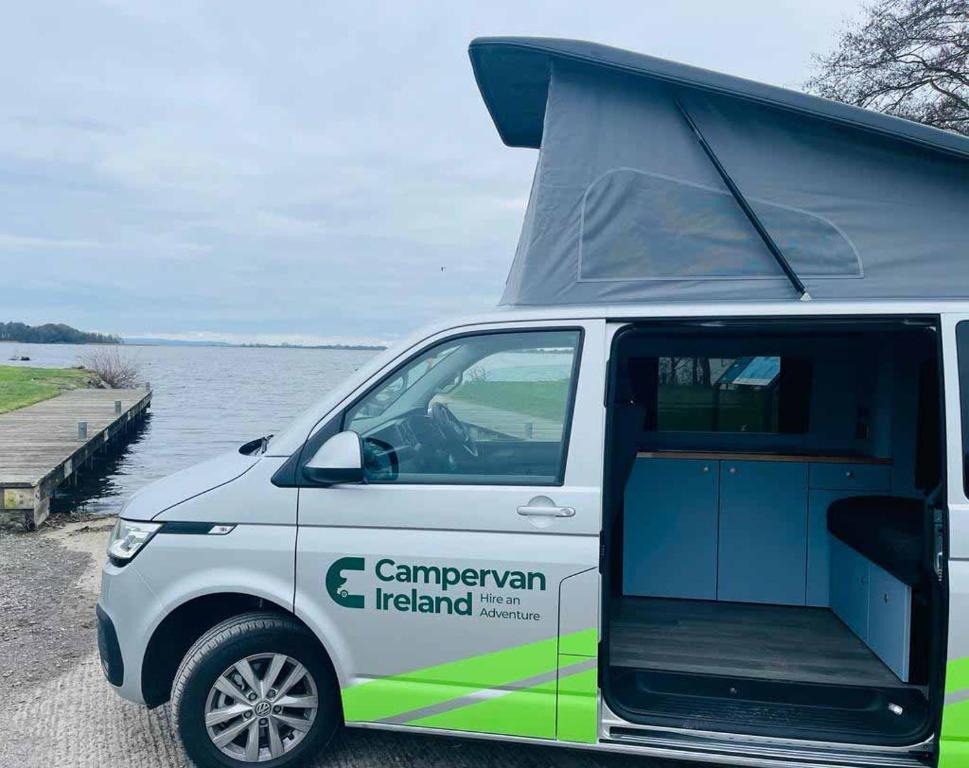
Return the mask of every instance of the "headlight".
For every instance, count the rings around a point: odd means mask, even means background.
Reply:
[[[141,522],[119,519],[111,535],[107,550],[108,557],[118,565],[127,564],[145,545],[162,525],[158,523]]]

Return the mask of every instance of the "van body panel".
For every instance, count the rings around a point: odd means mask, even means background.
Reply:
[[[588,672],[595,671],[598,628],[597,567],[600,526],[604,366],[604,323],[594,321],[577,324],[584,332],[562,485],[446,484],[385,483],[300,489],[295,612],[334,649],[346,721],[555,739],[559,684],[568,678],[568,737],[586,739],[595,730],[596,694],[590,693]],[[530,517],[519,512],[544,498],[572,513],[562,517]],[[571,604],[563,624],[559,617],[565,594],[584,599],[584,604]],[[500,330],[549,330],[550,326],[505,325]],[[450,336],[454,332],[430,339],[422,349]],[[488,332],[491,328],[472,327],[459,332]],[[561,654],[560,645],[574,652]]]
[[[291,611],[293,606],[292,586],[294,575],[292,553],[296,544],[296,528],[290,525],[238,525],[226,535],[172,534],[160,532],[153,540],[124,571],[130,570],[144,580],[161,609],[151,631],[175,608],[200,596],[221,593],[242,593],[264,599]]]
[[[126,700],[139,704],[145,703],[141,685],[141,673],[144,656],[152,632],[163,617],[155,603],[155,596],[139,573],[128,567],[121,568],[105,560],[101,574],[101,588],[98,604],[114,624],[123,665],[123,677],[120,686],[114,686],[119,695]]]
[[[558,740],[582,743],[597,742],[599,726],[598,645],[601,634],[600,602],[601,586],[598,569],[590,569],[562,580],[560,591],[558,662],[559,678],[557,713],[557,736]]]
[[[256,458],[241,475],[169,505],[161,512],[153,515],[147,504],[150,498],[135,497],[124,515],[133,519],[152,519],[157,522],[175,521],[182,522],[203,522],[244,525],[296,526],[297,491],[293,488],[281,488],[272,484],[271,477],[285,461],[275,457]],[[171,490],[173,496],[177,484]]]
[[[457,531],[483,533],[529,534],[542,532],[530,519],[517,514],[516,509],[538,496],[552,497],[556,504],[574,509],[576,514],[565,524],[555,525],[548,532],[571,536],[599,536],[598,506],[601,494],[598,487],[577,486],[551,487],[546,485],[524,486],[488,486],[401,484],[339,485],[324,489],[300,488],[300,525],[310,527],[387,530]],[[420,514],[408,514],[403,511],[421,509]]]
[[[164,620],[177,608],[199,597],[217,594],[244,594],[263,599],[288,610],[293,608],[294,552],[296,544],[296,527],[292,525],[243,525],[224,535],[158,533],[135,560],[122,567],[106,562],[102,569],[100,605],[115,625],[124,665],[124,678],[118,693],[128,700],[144,704],[141,686],[144,654],[153,635]]]
[[[234,481],[246,473],[259,461],[259,457],[243,455],[237,451],[231,451],[152,482],[132,495],[127,501],[125,509],[125,516],[134,519],[150,520],[162,512],[213,489]]]
[[[593,536],[473,531],[314,526],[301,521],[297,574],[296,613],[322,637],[328,637],[342,686],[347,721],[374,721],[553,738],[560,585],[570,576],[586,570],[597,561],[598,539]],[[595,603],[586,614],[589,625],[568,635],[596,629]],[[518,503],[526,503],[532,490],[521,488]],[[577,503],[574,498],[556,494],[556,503]],[[328,594],[339,588],[343,606]],[[413,507],[398,499],[397,510]],[[303,510],[301,520],[312,516]]]

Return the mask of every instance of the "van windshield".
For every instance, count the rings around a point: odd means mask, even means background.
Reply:
[[[456,347],[442,349],[437,355],[422,357],[418,363],[407,367],[376,390],[359,406],[355,413],[356,418],[374,418],[383,414],[400,400],[402,396],[409,392],[433,369],[439,365],[451,355]]]

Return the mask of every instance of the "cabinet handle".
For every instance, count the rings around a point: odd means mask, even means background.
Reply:
[[[735,467],[730,467],[728,471],[729,471],[730,474],[736,474],[736,470],[737,471]]]
[[[848,470],[846,471],[845,472],[845,477],[850,479],[855,477],[855,473],[852,471]]]
[[[704,473],[708,473],[709,471],[709,466],[703,466],[702,471]]]

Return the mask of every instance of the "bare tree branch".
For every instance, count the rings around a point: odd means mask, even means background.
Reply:
[[[969,135],[969,0],[878,0],[865,6],[865,19],[842,32],[835,50],[827,55],[815,55],[816,73],[806,84],[807,89],[822,96]]]
[[[95,347],[81,357],[80,361],[83,368],[95,372],[106,387],[119,389],[134,388],[139,384],[141,377],[140,365],[133,357],[122,352],[120,348],[115,346],[106,347]]]

